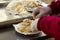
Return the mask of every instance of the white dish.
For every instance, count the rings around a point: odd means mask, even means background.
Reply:
[[[30,33],[20,32],[18,29],[18,28],[20,24],[13,24],[14,27],[16,32],[20,33],[21,34],[28,35],[32,35],[40,33],[40,31]]]
[[[30,4],[30,2],[25,0],[25,1],[22,1],[22,4],[21,1],[13,1],[8,4],[6,8],[6,12],[7,12],[7,14],[15,15],[16,13],[17,15],[21,16],[21,14],[25,17],[25,16],[31,16],[30,13],[28,11],[33,11],[35,8],[34,8],[35,6],[32,6],[33,4],[31,3],[32,5],[29,5],[29,8],[27,4],[29,2],[29,4]],[[27,11],[28,13],[21,13],[21,12]],[[25,5],[25,1],[26,1],[26,5]],[[20,3],[21,3],[21,6]],[[15,4],[17,4],[15,5]],[[25,7],[25,6],[27,6]],[[24,3],[23,2],[24,2]],[[34,4],[35,5],[35,4]],[[40,5],[40,4],[39,4]],[[14,6],[13,6],[14,5]]]

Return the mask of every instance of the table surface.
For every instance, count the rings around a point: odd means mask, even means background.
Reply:
[[[40,40],[40,38],[47,36],[45,35],[40,33],[35,35],[25,35],[17,33],[12,26],[11,27],[2,29],[0,29],[0,40],[32,40],[39,39]]]

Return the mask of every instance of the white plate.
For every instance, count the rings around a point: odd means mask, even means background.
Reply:
[[[15,31],[16,31],[21,34],[28,35],[32,35],[40,33],[40,31],[30,33],[20,32],[18,29],[18,28],[20,24],[13,24],[13,25],[15,29]]]
[[[27,15],[22,16],[22,15],[17,12],[13,10],[8,10],[6,7],[6,14],[8,15],[12,14],[10,15],[16,16],[17,13],[18,15],[19,16],[24,17],[33,16],[29,14]],[[27,8],[27,11],[32,11],[36,8]],[[47,4],[43,2],[41,2],[42,7],[43,6],[47,6]],[[12,2],[7,5],[10,5],[14,2]]]

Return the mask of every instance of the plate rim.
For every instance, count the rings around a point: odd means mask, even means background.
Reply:
[[[13,24],[14,27],[16,32],[20,33],[21,34],[28,35],[32,35],[40,33],[42,31],[38,31],[33,33],[26,33],[18,31],[18,25],[20,24]]]

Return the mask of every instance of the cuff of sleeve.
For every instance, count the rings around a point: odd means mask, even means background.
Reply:
[[[37,32],[38,30],[37,26],[39,19],[40,18],[36,19],[35,20],[35,25],[36,23],[35,27],[34,27]]]

